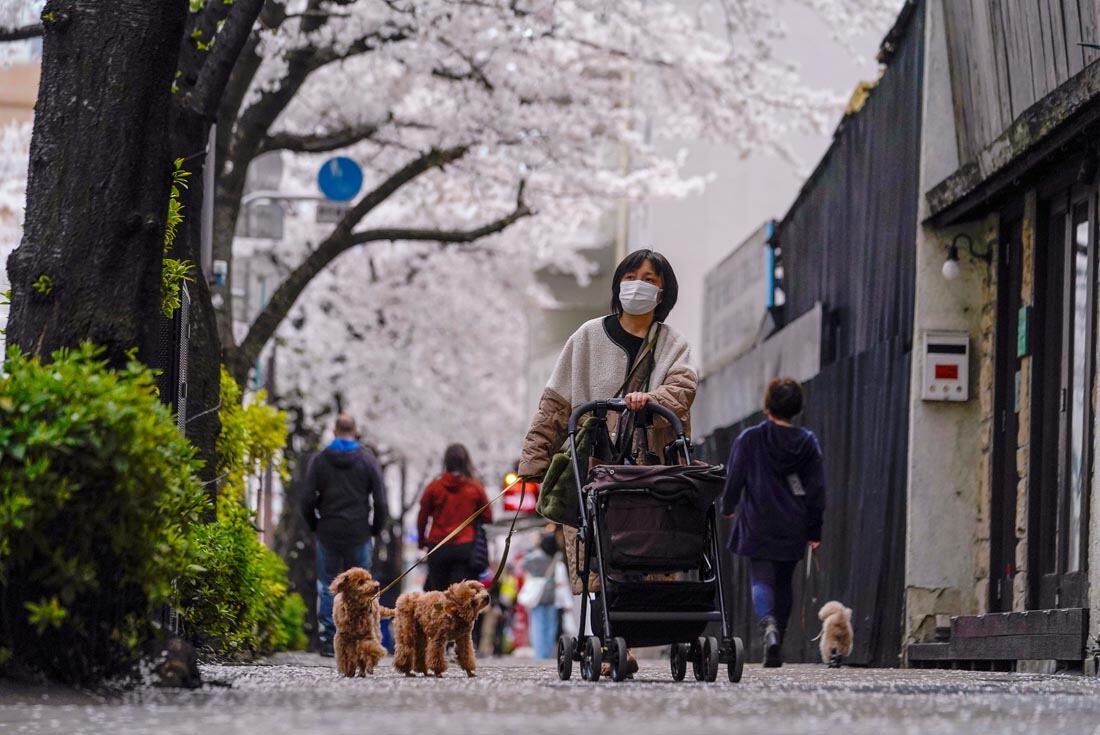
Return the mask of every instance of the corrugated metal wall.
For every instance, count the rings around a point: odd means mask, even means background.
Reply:
[[[917,9],[903,30],[886,72],[863,109],[845,122],[828,153],[779,227],[789,318],[799,317],[819,301],[825,305],[822,370],[807,386],[808,404],[802,421],[819,435],[824,452],[829,485],[824,542],[808,581],[801,566],[797,574],[796,603],[784,651],[789,660],[815,660],[815,637],[820,629],[815,610],[828,599],[840,599],[854,609],[855,643],[852,664],[898,665],[902,631],[910,353],[912,347],[923,43],[923,9]],[[729,559],[733,582],[730,593],[738,630],[758,660],[761,650],[750,604],[747,565],[741,559]],[[758,415],[741,424],[715,431],[702,448],[710,461],[724,462],[732,441]]]

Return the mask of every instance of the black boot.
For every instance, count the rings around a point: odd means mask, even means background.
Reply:
[[[781,649],[781,637],[777,620],[772,616],[766,616],[759,621],[763,637],[763,667],[768,668],[774,668],[782,666]]]

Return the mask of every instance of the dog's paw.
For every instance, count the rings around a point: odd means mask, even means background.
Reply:
[[[472,678],[476,677],[476,672],[472,670],[468,670],[467,669],[466,674],[468,678]]]

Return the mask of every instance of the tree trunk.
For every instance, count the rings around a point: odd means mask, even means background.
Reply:
[[[8,332],[9,343],[41,355],[90,340],[104,347],[111,365],[123,365],[134,347],[143,359],[154,349],[155,320],[160,319],[160,279],[165,221],[171,177],[168,127],[170,94],[188,5],[187,0],[50,0],[46,6],[41,78],[31,144],[25,227],[20,247],[7,260],[13,293]]]

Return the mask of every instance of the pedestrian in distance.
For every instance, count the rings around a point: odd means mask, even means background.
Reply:
[[[467,449],[461,444],[452,444],[444,451],[444,472],[427,486],[421,498],[418,519],[418,531],[419,547],[432,550],[463,522],[480,508],[485,507],[476,521],[492,524],[493,517],[486,492],[477,476]],[[464,528],[446,545],[434,551],[427,561],[428,571],[425,591],[445,591],[452,584],[469,579],[476,579],[481,570],[474,570],[472,565],[476,530],[472,522]]]
[[[386,490],[380,466],[375,456],[358,441],[355,420],[347,414],[340,414],[336,419],[334,429],[335,438],[324,450],[312,458],[306,472],[306,486],[303,494],[301,510],[310,528],[316,535],[320,654],[329,657],[334,656],[333,594],[329,588],[335,578],[345,571],[354,567],[371,570],[373,546],[372,538],[380,534],[388,520]]]
[[[530,639],[536,660],[555,658],[559,623],[558,618],[556,573],[559,564],[557,541],[553,532],[541,533],[538,544],[522,559],[525,578],[524,585],[528,592],[521,588],[519,597],[526,597],[528,603]]]
[[[814,433],[791,423],[802,411],[804,398],[801,385],[791,377],[773,379],[767,387],[764,399],[765,421],[742,432],[732,446],[727,465],[727,477],[722,503],[722,515],[735,521],[729,545],[732,552],[750,558],[753,607],[762,631],[765,668],[782,666],[781,648],[792,607],[792,577],[799,560],[820,546],[826,493],[825,475],[821,449]]]

